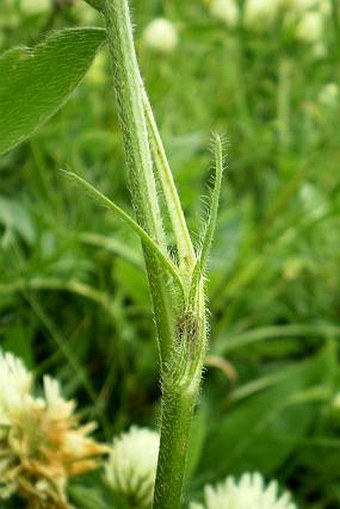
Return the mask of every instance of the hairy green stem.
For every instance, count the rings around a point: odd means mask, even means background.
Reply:
[[[153,509],[177,509],[181,507],[181,502],[183,487],[185,476],[185,466],[194,409],[197,397],[197,391],[190,391],[186,392],[182,390],[174,391],[173,387],[169,385],[169,388],[163,389],[162,410],[162,430],[156,484],[154,503]]]
[[[153,509],[179,509],[182,504],[183,485],[186,477],[187,455],[195,406],[197,402],[200,386],[201,376],[205,357],[207,337],[205,303],[203,283],[202,281],[198,290],[196,309],[186,309],[181,319],[178,334],[178,346],[174,353],[173,362],[170,362],[163,373],[163,391],[161,420],[162,428],[160,450],[156,480],[155,492]]]
[[[196,257],[176,188],[156,124],[140,75],[133,42],[128,0],[105,0],[105,14],[119,117],[122,128],[132,199],[138,223],[142,229],[142,234],[131,219],[127,219],[125,214],[105,198],[105,203],[122,216],[141,236],[153,305],[160,349],[162,388],[161,440],[156,479],[154,509],[179,509],[181,504],[192,418],[198,395],[206,347],[206,330],[205,303],[202,271],[210,246],[218,197],[215,192],[207,228],[208,234],[203,244],[203,255],[195,274],[195,298],[188,300]],[[171,260],[167,250],[169,244],[163,227],[156,186],[154,170],[158,177],[169,213],[177,246],[179,267]],[[178,291],[178,282],[182,283],[184,294]],[[220,189],[220,180],[215,189]]]
[[[139,70],[134,47],[131,25],[127,0],[105,0],[105,16],[114,77],[114,83],[120,123],[122,128],[126,159],[128,168],[130,189],[137,220],[141,227],[156,241],[164,253],[167,249],[166,241],[163,229],[152,166],[152,159],[149,145],[147,128],[145,119]],[[155,315],[161,355],[163,361],[169,354],[175,341],[171,298],[167,285],[167,276],[151,250],[143,244],[146,265]]]

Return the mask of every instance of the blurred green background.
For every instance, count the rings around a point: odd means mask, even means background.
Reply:
[[[203,484],[246,471],[260,470],[265,476],[278,478],[294,492],[301,508],[328,509],[340,507],[340,375],[338,356],[340,301],[340,189],[339,170],[340,156],[339,105],[340,10],[336,0],[305,1],[304,9],[295,11],[292,1],[281,2],[274,14],[264,11],[247,20],[245,1],[239,1],[239,19],[232,19],[212,2],[196,0],[137,0],[132,2],[136,42],[142,70],[191,229],[198,238],[211,171],[210,139],[213,129],[227,136],[228,161],[216,238],[210,263],[209,302],[211,313],[211,342],[201,399],[194,427],[190,465],[190,490],[194,495]],[[158,355],[139,241],[113,216],[93,203],[60,175],[59,168],[69,168],[82,174],[126,209],[131,208],[119,127],[117,121],[107,53],[105,48],[68,104],[29,140],[0,158],[0,346],[21,356],[39,376],[48,371],[62,380],[65,396],[76,398],[85,417],[98,420],[100,438],[108,439],[133,423],[155,427],[159,417]],[[19,44],[34,45],[50,30],[70,26],[104,25],[100,16],[82,1],[0,0],[0,50]],[[172,48],[150,44],[144,30],[156,17],[168,18],[177,37]],[[320,16],[318,31],[303,18],[311,14]]]

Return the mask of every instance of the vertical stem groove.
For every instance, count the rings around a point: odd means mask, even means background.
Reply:
[[[180,266],[185,272],[192,268],[196,258],[195,253],[187,226],[182,208],[171,170],[167,158],[166,154],[157,126],[151,106],[146,92],[142,84],[142,92],[146,118],[150,137],[152,151],[155,163],[156,170],[159,176],[166,203],[177,245]]]

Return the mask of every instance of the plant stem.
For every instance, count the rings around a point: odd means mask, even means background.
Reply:
[[[194,409],[197,397],[197,391],[186,391],[180,390],[175,392],[170,384],[168,389],[163,389],[162,410],[162,430],[156,484],[154,503],[153,509],[178,509],[181,505],[182,492],[185,474],[186,459]]]
[[[118,113],[122,128],[133,204],[138,222],[149,237],[141,236],[153,305],[160,349],[161,364],[162,396],[161,438],[155,490],[154,509],[179,509],[181,504],[192,418],[198,395],[206,345],[205,301],[202,275],[198,273],[195,282],[195,298],[188,301],[196,257],[178,195],[153,114],[143,87],[134,47],[128,4],[128,0],[105,0],[105,13],[109,45],[112,61]],[[168,209],[177,245],[179,267],[174,265],[167,252],[168,243],[163,227],[156,187],[152,156]],[[160,252],[170,260],[168,266],[173,267],[184,289],[184,296],[180,297],[175,278],[170,276]]]
[[[206,349],[207,332],[206,327],[204,289],[201,282],[198,292],[196,313],[188,310],[182,323],[182,333],[178,335],[180,342],[172,360],[163,372],[163,391],[161,420],[162,430],[153,509],[177,509],[181,507],[183,487],[186,474],[187,455],[194,411],[198,396]]]
[[[163,229],[152,166],[152,161],[144,112],[139,71],[133,41],[128,5],[126,0],[105,0],[105,15],[107,28],[109,47],[111,55],[118,112],[123,134],[125,153],[128,169],[131,195],[138,223],[158,244],[165,254],[167,249],[165,236]],[[171,296],[167,286],[167,276],[151,250],[143,243],[144,254],[155,315],[162,361],[169,355],[175,341],[173,322]]]

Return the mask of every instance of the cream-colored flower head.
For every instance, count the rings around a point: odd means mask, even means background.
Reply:
[[[145,46],[157,52],[166,54],[171,53],[175,49],[178,44],[178,33],[176,28],[172,22],[164,18],[155,18],[145,29],[143,35],[143,39]]]
[[[339,88],[337,84],[338,83],[331,82],[324,85],[324,86],[320,91],[317,98],[319,103],[324,106],[329,108],[333,108],[337,105],[339,98]]]
[[[296,505],[292,502],[290,494],[287,491],[280,496],[277,481],[272,481],[266,487],[263,477],[258,473],[251,474],[247,473],[242,475],[238,483],[232,477],[228,477],[225,481],[215,486],[206,486],[204,493],[205,497],[205,501],[203,505],[198,503],[192,503],[189,509],[286,509],[296,509]]]
[[[0,498],[6,498],[16,493],[27,499],[30,507],[54,509],[70,509],[65,492],[68,479],[75,474],[82,473],[97,467],[99,455],[108,452],[108,448],[95,442],[88,435],[95,427],[93,423],[83,426],[79,426],[79,417],[74,414],[75,402],[65,401],[61,395],[58,382],[48,376],[44,377],[44,386],[43,397],[34,397],[32,390],[32,377],[21,361],[9,353],[3,354],[0,350],[0,477],[1,481]]]
[[[317,11],[311,11],[305,13],[301,18],[297,26],[296,33],[297,38],[301,41],[307,43],[316,43],[322,40],[323,36],[324,26],[324,16],[321,12]]]
[[[121,435],[114,439],[109,459],[105,468],[105,475],[108,483],[114,491],[125,495],[138,507],[149,507],[152,501],[156,473],[157,461],[159,446],[159,434],[148,429],[132,426],[129,431]]]
[[[32,383],[32,377],[21,361],[9,353],[3,354],[0,349],[0,426],[6,426],[10,425],[11,421],[18,410],[20,408],[31,402],[31,398],[30,394]]]
[[[235,0],[213,0],[210,5],[210,11],[213,16],[217,19],[221,20],[229,26],[232,27],[236,26],[239,20],[239,14],[240,16],[239,8]]]
[[[244,10],[244,15],[245,23],[248,27],[253,28],[265,28],[269,24],[271,24],[277,15],[279,11],[281,5],[280,0],[246,0]]]

